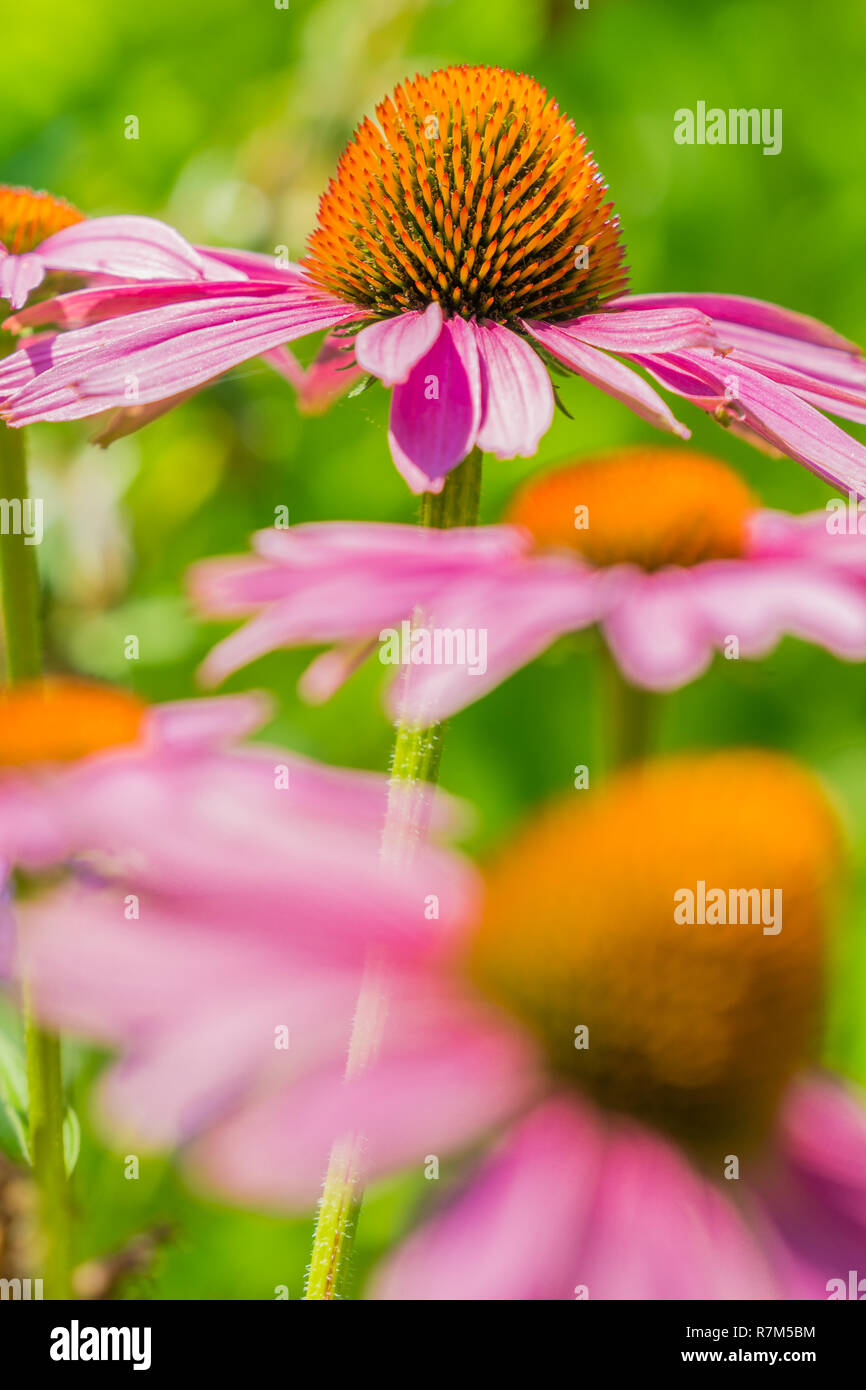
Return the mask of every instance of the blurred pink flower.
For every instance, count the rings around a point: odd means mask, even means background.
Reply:
[[[268,702],[252,694],[147,707],[120,692],[64,679],[0,695],[0,869],[24,869],[30,891],[3,914],[3,973],[9,975],[14,962],[13,917],[18,917],[20,958],[41,1007],[94,1037],[126,1044],[128,1057],[106,1086],[159,1142],[179,1142],[237,1103],[315,1068],[323,1046],[344,1055],[368,952],[383,947],[422,958],[438,941],[425,915],[428,894],[436,894],[446,920],[454,915],[451,902],[471,897],[467,870],[435,843],[419,847],[411,871],[382,863],[379,852],[389,788],[383,775],[327,767],[277,747],[239,742],[267,718]],[[42,960],[34,923],[65,920],[72,954],[58,938]],[[456,828],[456,804],[431,792],[433,833]],[[292,1026],[291,1053],[280,1051],[274,1035],[285,1023]],[[72,971],[57,994],[51,985],[55,972]]]
[[[849,660],[866,660],[866,535],[833,533],[827,511],[797,517],[765,510],[727,466],[687,451],[640,447],[545,474],[529,483],[509,511],[516,524],[444,531],[374,523],[318,523],[257,533],[252,556],[202,561],[189,573],[192,598],[200,613],[223,619],[249,616],[249,622],[215,646],[201,669],[205,682],[212,685],[270,650],[313,643],[333,644],[307,670],[300,689],[309,700],[326,700],[391,631],[399,634],[402,659],[411,661],[411,644],[402,642],[402,624],[449,635],[450,658],[420,654],[388,692],[389,713],[419,723],[439,721],[482,696],[565,634],[598,623],[623,674],[635,685],[666,691],[696,679],[733,638],[740,657],[764,658],[785,634],[801,637]],[[483,634],[483,656],[471,650],[472,634]],[[576,528],[580,507],[586,508],[586,528]]]
[[[5,325],[14,330],[54,323],[70,331],[31,340],[0,367],[0,401],[7,424],[74,419],[133,404],[135,426],[236,365],[318,331],[332,335],[310,378],[285,356],[286,376],[301,379],[302,400],[314,410],[364,373],[393,388],[389,436],[393,460],[414,492],[441,491],[446,475],[475,447],[503,458],[533,455],[553,419],[554,397],[548,366],[583,377],[655,425],[686,438],[689,433],[635,367],[765,448],[779,450],[831,481],[866,495],[866,451],[820,412],[860,422],[866,420],[866,366],[857,346],[815,320],[751,298],[712,294],[623,295],[627,280],[617,219],[584,139],[534,80],[493,68],[459,67],[407,81],[377,108],[378,126],[366,119],[345,150],[321,205],[304,264],[279,270],[243,253],[205,253],[247,277],[183,274],[159,284],[63,296],[18,314]],[[455,125],[447,161],[438,134]]]
[[[451,876],[439,916],[426,921],[420,894],[441,891],[441,861],[384,904],[356,890],[333,911],[333,883],[347,872],[342,844],[319,838],[319,933],[312,931],[309,899],[289,888],[279,903],[260,893],[246,916],[228,918],[212,894],[197,917],[182,898],[143,902],[141,923],[124,922],[117,901],[62,891],[31,903],[24,913],[26,960],[43,1014],[53,1022],[119,1046],[123,1059],[108,1072],[101,1103],[114,1133],[163,1144],[190,1138],[193,1170],[215,1190],[258,1205],[307,1209],[317,1200],[332,1141],[345,1132],[363,1135],[365,1179],[438,1162],[441,1177],[466,1183],[395,1255],[377,1283],[385,1298],[568,1299],[583,1285],[592,1298],[822,1298],[828,1281],[855,1266],[863,1247],[866,1115],[854,1091],[812,1072],[826,948],[826,889],[838,865],[838,827],[815,783],[788,759],[765,753],[726,753],[657,763],[548,811],[516,839],[489,871],[483,907],[469,879]],[[674,890],[705,872],[718,883],[774,882],[785,896],[785,930],[768,937],[758,925],[682,927],[674,921]],[[389,985],[390,1004],[372,1064],[347,1081],[343,1072],[360,961],[373,946]],[[491,1140],[494,1151],[469,1173],[458,1153]],[[294,828],[288,840],[287,885],[297,874]],[[741,1165],[739,1183],[722,1181],[733,1155]],[[574,1038],[585,1023],[592,1045],[580,1051]],[[290,1046],[275,1051],[274,1033],[288,1028]]]

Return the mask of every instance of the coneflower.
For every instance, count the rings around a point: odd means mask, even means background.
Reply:
[[[635,366],[645,369],[670,391],[845,488],[866,492],[866,450],[821,415],[822,410],[859,422],[866,418],[866,368],[856,346],[813,319],[751,299],[722,295],[628,296],[618,220],[583,136],[535,81],[494,67],[456,67],[404,82],[354,134],[323,197],[305,261],[258,276],[247,257],[248,282],[169,280],[128,295],[111,288],[69,295],[17,314],[7,325],[15,330],[55,322],[71,330],[40,352],[38,342],[0,368],[0,396],[9,423],[77,418],[130,402],[130,382],[140,407],[192,391],[242,361],[317,331],[340,332],[347,373],[362,370],[393,388],[389,442],[394,460],[413,490],[439,492],[446,477],[475,447],[505,458],[534,453],[555,409],[549,365],[583,377],[664,430],[689,434]]]

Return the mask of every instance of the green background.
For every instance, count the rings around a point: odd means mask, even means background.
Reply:
[[[163,217],[195,241],[301,254],[320,193],[353,126],[402,77],[449,63],[493,63],[534,74],[585,131],[621,216],[635,290],[717,290],[757,296],[818,316],[855,340],[866,340],[866,280],[862,274],[866,35],[860,0],[815,5],[766,0],[698,6],[688,0],[592,0],[584,11],[565,0],[294,0],[283,10],[268,0],[160,0],[126,8],[104,0],[42,0],[38,8],[16,4],[4,14],[0,179],[61,193],[90,215],[133,211]],[[181,579],[187,564],[203,555],[237,551],[286,504],[293,522],[330,518],[413,519],[415,504],[390,462],[386,437],[387,397],[379,387],[313,421],[298,416],[289,388],[263,365],[250,362],[152,426],[104,453],[88,446],[86,424],[33,428],[34,493],[46,498],[48,529],[40,555],[49,591],[48,630],[51,663],[123,682],[156,699],[193,694],[193,671],[219,630],[195,624],[184,606]],[[842,806],[853,844],[855,879],[843,932],[830,1052],[839,1066],[866,1081],[866,1033],[861,1016],[866,972],[856,905],[866,842],[866,681],[862,669],[789,641],[763,664],[718,662],[706,678],[666,701],[658,737],[662,748],[758,743],[792,749],[822,774]],[[162,1220],[173,1226],[146,1278],[126,1284],[128,1297],[270,1298],[278,1284],[301,1296],[311,1223],[225,1210],[189,1193],[170,1162],[146,1159],[138,1182],[124,1180],[122,1159],[101,1149],[87,1129],[77,1172],[80,1258],[99,1257]],[[484,852],[539,799],[571,786],[574,765],[600,759],[598,676],[591,643],[564,644],[451,722],[442,781],[480,810],[472,849]],[[391,736],[379,702],[382,668],[366,668],[327,707],[311,711],[296,700],[293,686],[310,653],[270,656],[238,676],[228,688],[269,687],[281,703],[268,737],[330,762],[384,769]],[[655,437],[651,428],[599,392],[573,379],[560,392],[574,420],[558,415],[535,460],[486,461],[483,519],[495,520],[516,481],[552,461]],[[769,460],[684,406],[695,444],[734,463],[768,504],[798,511],[823,506],[829,490],[795,463]],[[756,147],[677,146],[672,113],[701,99],[709,106],[783,108],[783,150],[773,159]],[[404,1179],[381,1187],[364,1208],[354,1290],[377,1251],[405,1228],[420,1186]],[[77,1088],[86,1119],[86,1085],[97,1060],[82,1052]],[[141,637],[140,661],[124,661],[121,638],[132,631]],[[130,115],[138,119],[139,139],[124,138]]]

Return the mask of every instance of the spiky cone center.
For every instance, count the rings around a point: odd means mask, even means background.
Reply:
[[[713,1164],[764,1139],[785,1086],[815,1056],[821,1020],[830,887],[841,860],[840,830],[828,802],[813,777],[788,758],[761,751],[737,751],[658,761],[623,773],[599,790],[550,807],[513,841],[487,872],[486,906],[471,948],[470,969],[475,981],[505,1009],[517,1015],[540,1038],[555,1075],[612,1111],[630,1115],[672,1135]],[[706,891],[772,890],[759,908],[738,896],[736,914],[725,908],[726,924],[700,918],[700,883]],[[781,904],[781,930],[765,932],[766,918]],[[687,921],[683,889],[693,893],[692,923]]]
[[[445,312],[513,324],[522,316],[561,321],[588,311],[625,288],[627,280],[618,222],[596,165],[572,123],[534,79],[495,67],[452,67],[405,81],[376,108],[377,122],[365,118],[347,147],[321,203],[304,264],[310,276],[326,290],[375,314],[388,317],[439,302]]]
[[[691,566],[705,561],[741,557],[745,549],[748,519],[760,503],[745,483],[727,464],[695,452],[651,446],[630,448],[554,470],[528,482],[516,493],[505,519],[530,531],[539,546],[573,549],[597,567],[631,563],[649,571],[669,566]]]
[[[20,768],[34,765],[70,762],[110,748],[134,743],[138,738],[146,708],[144,703],[129,693],[95,683],[63,677],[53,677],[4,689],[0,694],[0,767]]]
[[[0,185],[0,243],[9,253],[19,255],[32,251],[44,240],[63,229],[84,220],[84,215],[66,201],[43,192],[35,192],[26,188]]]

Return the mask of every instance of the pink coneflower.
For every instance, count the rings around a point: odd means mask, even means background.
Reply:
[[[277,285],[272,276],[222,284],[167,283],[118,299],[112,291],[65,297],[17,315],[7,326],[16,329],[54,322],[72,330],[47,344],[31,343],[0,369],[0,394],[9,423],[78,418],[129,402],[131,385],[142,408],[193,390],[241,362],[318,330],[342,335],[344,366],[378,378],[393,390],[389,436],[393,459],[413,490],[439,492],[448,473],[475,447],[503,458],[533,454],[552,420],[554,401],[548,364],[585,378],[661,428],[688,436],[657,392],[632,367],[643,367],[671,392],[844,487],[866,493],[866,451],[819,412],[859,421],[866,419],[866,369],[857,347],[815,320],[755,300],[723,295],[624,296],[626,278],[618,222],[583,136],[534,80],[495,68],[459,66],[405,82],[358,127],[324,196],[305,260]]]
[[[287,275],[274,258],[247,252],[189,245],[173,228],[155,219],[138,216],[111,216],[89,219],[63,200],[24,188],[0,186],[0,296],[18,310],[49,276],[53,294],[64,281],[84,280],[91,286],[110,287],[108,301],[97,291],[74,291],[45,308],[37,303],[27,312],[34,323],[56,315],[62,325],[66,312],[86,321],[91,314],[121,315],[139,307],[138,297],[125,298],[120,286],[149,282],[189,285],[217,281],[225,286],[250,279],[285,288]],[[263,352],[262,358],[284,376],[297,391],[300,408],[312,414],[323,409],[359,376],[357,369],[334,378],[334,347],[328,341],[313,366],[306,372],[284,346]],[[106,444],[156,418],[186,398],[188,391],[146,405],[124,405],[96,438]],[[52,335],[40,339],[39,349],[51,352]],[[36,354],[22,379],[28,380],[32,370],[42,359]],[[289,269],[288,282],[292,283],[297,270]]]
[[[20,308],[49,274],[122,281],[231,279],[236,274],[230,264],[213,261],[209,249],[195,250],[172,228],[158,220],[136,216],[113,216],[90,219],[62,199],[23,188],[0,186],[0,298],[8,299],[14,309]]]
[[[215,1189],[254,1204],[304,1208],[315,1203],[334,1134],[363,1132],[366,1178],[437,1162],[445,1184],[464,1184],[395,1257],[377,1285],[387,1298],[614,1298],[826,1298],[828,1282],[856,1266],[863,1248],[866,1114],[856,1093],[815,1071],[824,1001],[829,890],[840,861],[839,827],[819,787],[791,759],[760,752],[727,752],[650,764],[548,810],[509,843],[487,872],[484,903],[457,897],[421,927],[417,904],[402,898],[403,928],[371,933],[368,905],[314,939],[302,914],[284,913],[279,933],[267,934],[256,914],[227,933],[224,920],[178,923],[176,910],[148,909],[148,924],[119,922],[111,906],[83,911],[68,896],[48,897],[26,911],[27,960],[43,1010],[52,1019],[120,1045],[124,1059],[108,1076],[102,1100],[115,1127],[161,1142],[195,1132],[191,1160]],[[349,1019],[344,964],[373,945],[393,986],[378,1053],[356,1077],[343,1078]],[[726,920],[686,916],[676,906],[702,882],[708,890],[779,889],[783,910]],[[274,1022],[286,1024],[301,1051],[268,1058]]]
[[[0,963],[8,977],[15,953],[9,902],[12,869],[22,870],[26,892],[11,904],[19,923],[18,944],[24,974],[29,980],[30,922],[57,909],[108,953],[90,957],[83,936],[80,956],[51,951],[54,964],[70,971],[61,1001],[66,1020],[106,1040],[131,1044],[124,1067],[108,1084],[130,1113],[160,1096],[159,1111],[149,1110],[152,1137],[171,1142],[186,1138],[249,1095],[315,1068],[321,1047],[343,1049],[359,994],[367,950],[384,941],[390,951],[424,952],[431,937],[426,894],[435,894],[445,920],[468,891],[466,871],[452,855],[432,844],[418,847],[412,872],[383,864],[378,855],[389,790],[385,776],[324,766],[280,748],[244,740],[267,717],[267,702],[250,695],[148,706],[125,692],[62,677],[0,692],[0,887],[4,887]],[[432,808],[434,831],[453,828],[454,809],[438,794]],[[318,958],[328,940],[328,978]],[[276,1030],[293,1030],[284,1050]],[[45,983],[45,1008],[57,1002]]]
[[[390,713],[416,723],[438,722],[487,692],[566,633],[598,623],[623,675],[636,686],[668,691],[698,677],[719,649],[734,657],[763,658],[786,633],[801,637],[850,660],[866,660],[866,536],[832,534],[826,511],[798,517],[763,510],[746,484],[727,465],[692,451],[642,446],[555,470],[526,483],[507,512],[510,525],[440,531],[371,523],[319,523],[257,533],[254,556],[203,561],[190,572],[191,593],[199,611],[217,618],[249,617],[248,623],[214,647],[201,671],[212,684],[273,648],[325,642],[333,648],[316,659],[302,680],[301,691],[312,701],[327,698],[380,644],[380,658],[389,659],[388,641],[411,673],[387,694]],[[484,663],[466,647],[473,634],[484,634]],[[448,635],[447,650],[436,660],[435,634]],[[414,618],[414,630],[431,636],[427,647],[407,631]]]

